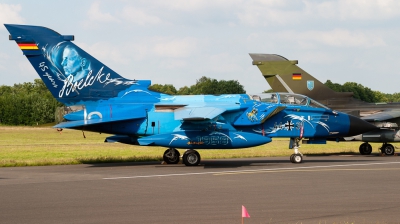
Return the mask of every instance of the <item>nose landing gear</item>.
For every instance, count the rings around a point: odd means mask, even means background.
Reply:
[[[299,143],[301,139],[299,138],[290,138],[289,148],[292,149],[293,147],[294,151],[294,155],[293,153],[290,157],[290,161],[293,163],[301,163],[303,159],[303,156],[298,149],[299,149],[300,145]]]

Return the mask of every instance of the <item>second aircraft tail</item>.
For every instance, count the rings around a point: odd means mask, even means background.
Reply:
[[[336,92],[331,89],[309,74],[299,67],[297,66],[298,62],[297,60],[289,60],[281,56],[273,54],[255,54],[251,53],[250,55],[253,60],[253,65],[257,66],[275,93],[276,92],[285,92],[301,94],[309,96],[309,97],[319,101],[331,98],[351,98],[353,94],[349,93]]]

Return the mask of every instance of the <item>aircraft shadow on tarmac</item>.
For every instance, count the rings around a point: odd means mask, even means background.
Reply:
[[[372,154],[367,156],[363,155],[352,155],[340,156],[333,155],[335,157],[331,157],[332,155],[304,155],[311,159],[305,159],[303,163],[292,165],[289,160],[285,159],[277,159],[273,157],[261,159],[262,158],[231,159],[205,159],[196,167],[200,168],[203,167],[204,169],[217,168],[228,168],[251,167],[262,167],[280,164],[286,164],[294,166],[298,166],[310,164],[325,163],[363,162],[361,161],[375,162],[379,160],[370,159],[379,156],[379,154]],[[158,168],[177,167],[184,167],[185,165],[180,163],[178,164],[164,164],[160,161],[150,161],[148,162],[129,162],[107,163],[92,163],[94,164],[87,163],[85,164],[91,165],[87,168],[104,167],[109,167],[132,166],[146,166],[150,165],[154,166]],[[370,158],[367,161],[366,158]]]
[[[223,160],[204,161],[199,165],[204,167],[204,169],[211,168],[229,168],[250,167],[267,167],[279,164],[287,164],[291,166],[292,167],[300,166],[309,164],[313,164],[322,163],[320,164],[329,163],[333,163],[358,162],[363,161],[361,158],[357,159],[356,158],[352,159],[330,159],[326,158],[328,159],[309,160],[305,160],[303,163],[297,164],[293,166],[287,159],[281,160],[253,160],[237,161],[227,160],[221,161]],[[370,161],[376,161],[374,160],[367,160]]]

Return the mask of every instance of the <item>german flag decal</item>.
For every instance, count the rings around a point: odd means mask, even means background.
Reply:
[[[292,75],[292,79],[295,80],[301,80],[302,78],[301,73],[293,73]]]
[[[34,43],[18,43],[18,47],[19,46],[21,50],[37,50],[39,49],[37,45]]]

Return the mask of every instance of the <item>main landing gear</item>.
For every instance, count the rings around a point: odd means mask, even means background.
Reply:
[[[180,155],[179,151],[174,148],[169,148],[164,152],[163,157],[164,162],[168,164],[177,164],[179,163]]]
[[[290,161],[293,163],[301,163],[303,159],[303,155],[298,150],[300,146],[299,141],[300,143],[300,138],[291,138],[289,147],[290,149],[293,148],[295,153],[290,156]]]
[[[388,143],[384,142],[381,147],[380,150],[382,154],[389,155],[394,155],[395,151],[395,149],[393,145]],[[372,146],[367,142],[363,143],[362,143],[359,148],[359,151],[361,155],[370,155],[372,151]]]
[[[367,142],[363,143],[362,143],[359,148],[359,151],[361,155],[370,155],[372,151],[372,146]]]
[[[199,153],[195,150],[187,150],[183,155],[182,160],[183,158],[183,163],[187,166],[197,166],[200,162],[201,158]]]
[[[380,149],[381,153],[387,155],[394,155],[395,150],[393,145],[385,143],[383,143]]]
[[[200,163],[201,159],[200,154],[195,150],[186,150],[182,157],[183,163],[187,166],[196,166]],[[179,151],[174,148],[169,148],[164,152],[163,159],[165,163],[170,164],[178,164],[180,159],[180,155]]]

